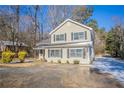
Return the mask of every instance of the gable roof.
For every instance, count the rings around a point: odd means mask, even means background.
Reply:
[[[92,28],[78,22],[74,21],[70,19],[68,19],[63,22],[53,30],[48,34],[50,34],[54,33],[56,31],[65,24],[65,23],[70,22],[83,27],[89,30],[94,30]]]

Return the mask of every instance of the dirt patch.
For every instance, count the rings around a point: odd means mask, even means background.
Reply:
[[[41,63],[43,64],[34,65],[36,66],[31,66],[27,68],[7,67],[9,68],[4,67],[0,68],[0,87],[18,87],[37,88],[41,88],[45,87],[45,88],[49,87],[52,88],[56,87],[63,88],[72,88],[76,87],[77,88],[86,87],[90,88],[95,87],[100,88],[98,87],[106,88],[113,87],[111,88],[121,87],[123,87],[119,85],[120,83],[115,80],[108,75],[106,73],[106,75],[90,72],[90,67],[86,66],[79,65],[65,64],[59,64]]]

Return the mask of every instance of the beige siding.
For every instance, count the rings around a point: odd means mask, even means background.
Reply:
[[[77,41],[72,41],[71,38],[71,33],[74,32],[78,32],[87,31],[87,40],[84,41],[91,41],[91,37],[90,32],[89,30],[83,27],[76,24],[70,22],[66,22],[65,24],[58,29],[53,33],[52,32],[51,39],[51,43],[59,43],[71,42],[75,42]],[[56,41],[54,42],[54,35],[63,34],[65,34],[66,32],[66,41]]]
[[[51,44],[58,43],[66,43],[68,44],[64,44],[60,46],[59,44],[58,44],[54,46],[47,46],[47,48],[45,50],[45,58],[47,61],[48,62],[53,62],[58,63],[58,61],[61,61],[61,63],[67,63],[67,61],[70,63],[74,63],[75,60],[79,61],[81,65],[82,64],[89,64],[92,60],[94,58],[93,53],[94,53],[93,48],[93,43],[91,39],[91,31],[88,29],[80,25],[74,23],[70,21],[68,21],[60,27],[55,31],[50,34],[51,36]],[[80,48],[84,49],[84,48],[88,50],[84,53],[86,53],[86,57],[85,58],[83,57],[69,57],[68,59],[68,54],[67,50],[71,48]],[[85,33],[86,31],[87,35],[86,33],[87,37],[86,35],[87,39],[85,40],[71,40],[71,36],[72,34],[70,33],[74,32],[72,33],[79,32],[83,32]],[[58,49],[62,50],[62,58],[60,57],[48,57],[48,52],[49,48],[50,50],[53,49],[55,50]],[[66,34],[66,41],[54,41],[54,35],[59,35],[61,34]],[[91,55],[90,48],[91,47],[93,52],[92,53]],[[39,55],[39,56],[39,58],[43,58],[41,57],[40,56],[42,56],[43,55]],[[87,41],[88,42],[83,42],[83,41]],[[71,43],[71,42],[75,42],[76,43]]]

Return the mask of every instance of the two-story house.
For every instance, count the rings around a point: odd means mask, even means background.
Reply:
[[[88,64],[92,62],[94,58],[94,33],[93,29],[87,26],[77,22],[70,19],[68,19],[63,22],[57,27],[52,31],[49,34],[51,38],[49,39],[51,40],[47,40],[44,42],[38,43],[36,48],[33,48],[39,51],[39,59],[44,59],[48,62],[65,63],[73,63],[77,62],[81,64]]]

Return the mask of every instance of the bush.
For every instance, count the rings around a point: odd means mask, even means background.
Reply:
[[[69,64],[69,61],[67,59],[66,63]]]
[[[27,54],[27,52],[25,51],[19,51],[18,53],[18,57],[21,62],[24,62],[25,58]]]
[[[121,59],[124,59],[124,51],[119,51],[119,55]]]
[[[44,62],[47,62],[46,58],[45,60],[44,58]]]
[[[9,63],[13,60],[15,53],[14,53],[10,51],[3,51],[2,54],[2,63]]]
[[[57,60],[59,61],[57,62],[61,64],[61,60]]]
[[[53,63],[53,60],[49,61],[52,63]]]
[[[74,60],[74,64],[79,64],[79,61],[78,60]]]
[[[42,58],[41,59],[40,61],[43,62],[47,62],[47,60]]]

